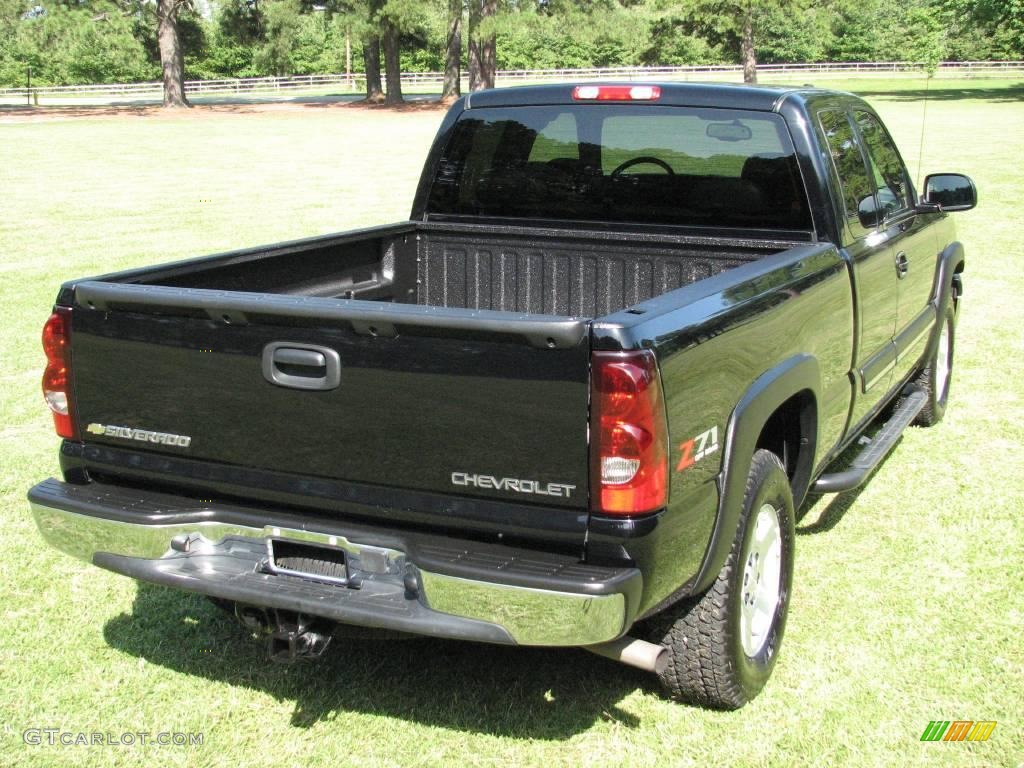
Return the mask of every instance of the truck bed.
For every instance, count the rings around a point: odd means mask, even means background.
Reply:
[[[794,240],[710,237],[498,226],[408,222],[389,226],[228,253],[105,277],[98,280],[171,287],[343,299],[356,299],[438,307],[582,318],[602,317],[664,293],[800,244]]]
[[[411,222],[228,253],[67,283],[58,301],[74,308],[72,352],[83,364],[76,367],[77,418],[85,444],[82,457],[87,472],[122,483],[174,482],[203,497],[266,498],[273,492],[291,504],[342,504],[342,514],[423,525],[451,525],[510,534],[538,530],[579,547],[585,537],[590,478],[588,441],[592,320],[621,311],[644,315],[640,302],[731,269],[805,258],[807,242],[715,236]],[[176,442],[139,442],[150,435],[172,435]],[[749,270],[736,285],[755,280],[762,270]]]

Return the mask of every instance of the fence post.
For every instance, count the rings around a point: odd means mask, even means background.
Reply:
[[[31,107],[31,81],[32,69],[31,65],[27,65],[27,74],[26,97],[26,104]]]

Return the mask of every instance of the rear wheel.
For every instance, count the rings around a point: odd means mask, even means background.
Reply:
[[[938,341],[927,363],[918,376],[915,382],[927,395],[927,401],[915,420],[916,424],[927,427],[935,425],[942,420],[948,401],[953,365],[955,334],[955,312],[950,304],[941,316],[941,324]]]
[[[697,599],[677,604],[653,619],[655,640],[668,649],[668,662],[659,679],[674,698],[721,709],[738,709],[756,696],[764,686],[774,667],[782,638],[791,591],[794,543],[794,506],[788,478],[777,456],[763,449],[754,453],[736,537],[725,564],[710,589]]]

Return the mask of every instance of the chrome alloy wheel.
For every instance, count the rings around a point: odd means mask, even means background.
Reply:
[[[778,512],[772,504],[764,502],[752,523],[753,529],[744,554],[741,595],[740,636],[743,649],[747,657],[756,657],[763,649],[769,636],[781,595],[781,575],[782,539]]]
[[[935,398],[941,401],[945,397],[947,389],[950,371],[950,339],[948,323],[944,322],[940,335],[938,343],[935,372]]]

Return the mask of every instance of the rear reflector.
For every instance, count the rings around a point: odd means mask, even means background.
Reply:
[[[42,387],[45,400],[52,413],[55,427],[58,435],[68,439],[77,440],[78,436],[71,393],[71,308],[56,307],[44,326],[42,338],[42,344],[47,360],[47,365],[42,378]]]
[[[573,100],[620,101],[653,101],[660,98],[661,90],[659,86],[647,85],[586,85],[574,87],[573,94]]]
[[[663,508],[667,500],[667,425],[659,372],[654,354],[648,350],[633,352],[594,352],[592,358],[591,441],[592,511],[620,515],[640,515]]]

